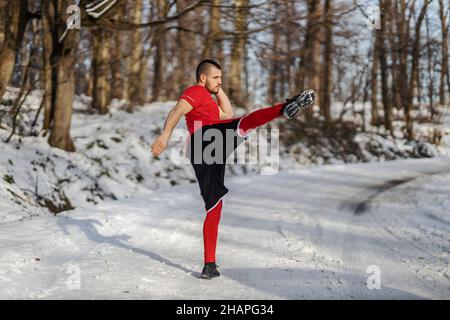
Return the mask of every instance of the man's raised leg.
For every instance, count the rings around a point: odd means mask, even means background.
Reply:
[[[279,116],[284,115],[287,119],[291,119],[295,118],[300,110],[312,104],[314,100],[314,90],[303,90],[300,94],[296,95],[289,99],[284,103],[277,104],[271,107],[261,109],[254,111],[247,115],[243,116],[239,122],[237,130],[238,135],[242,137],[248,135],[250,131],[271,121]]]
[[[282,115],[283,103],[280,103],[270,107],[256,110],[248,114],[243,116],[239,122],[237,130],[238,135],[242,137],[248,135],[250,131],[271,121],[277,118]]]

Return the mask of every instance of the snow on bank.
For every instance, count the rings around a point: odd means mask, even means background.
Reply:
[[[170,103],[157,103],[143,107],[137,112],[131,114],[121,110],[119,102],[112,106],[110,114],[105,116],[88,114],[86,101],[77,100],[72,123],[71,134],[77,151],[73,154],[48,146],[47,138],[42,131],[38,136],[14,136],[10,143],[0,143],[0,196],[2,200],[0,210],[0,223],[19,219],[44,211],[36,204],[47,199],[58,205],[64,205],[64,198],[68,198],[72,206],[89,203],[94,204],[106,199],[123,199],[132,196],[147,195],[157,188],[178,184],[195,182],[195,176],[190,166],[177,166],[170,162],[167,153],[158,160],[150,156],[150,143],[159,131],[169,107]],[[24,110],[35,110],[39,97],[35,96],[24,106]],[[11,130],[5,125],[0,130],[0,139],[4,141]],[[31,117],[22,121],[29,125]]]
[[[376,163],[322,166],[299,170],[286,170],[275,175],[228,177],[227,185],[231,191],[225,202],[221,221],[218,248],[218,261],[222,277],[209,281],[198,279],[202,264],[202,226],[204,210],[196,185],[187,185],[161,188],[151,194],[115,201],[107,198],[94,207],[80,205],[73,211],[61,213],[55,217],[45,216],[0,225],[0,298],[81,299],[340,299],[450,299],[450,244],[447,237],[450,232],[450,158],[419,159]],[[380,289],[369,289],[366,284],[371,274],[367,272],[370,265],[380,269]]]

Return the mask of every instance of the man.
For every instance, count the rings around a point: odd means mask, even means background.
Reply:
[[[197,84],[186,89],[182,94],[176,105],[169,113],[166,119],[162,133],[156,138],[151,146],[153,156],[157,157],[166,148],[173,130],[183,114],[186,118],[186,124],[190,135],[187,149],[190,161],[194,169],[206,210],[206,216],[203,227],[204,253],[204,266],[201,277],[205,279],[211,279],[220,275],[217,269],[216,260],[216,248],[218,229],[224,197],[229,190],[224,186],[225,164],[227,158],[248,135],[252,130],[282,115],[289,119],[293,119],[301,109],[311,104],[314,100],[314,91],[306,90],[283,103],[277,104],[271,107],[257,110],[241,117],[233,118],[233,111],[230,101],[221,87],[221,67],[217,62],[210,60],[203,60],[198,66],[196,72]],[[218,143],[222,146],[218,148],[214,148],[210,155],[205,151],[211,150],[210,145]],[[216,96],[217,102],[213,99],[212,95]]]

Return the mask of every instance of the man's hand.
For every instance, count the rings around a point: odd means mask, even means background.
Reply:
[[[156,138],[151,146],[151,151],[154,157],[158,157],[165,148],[166,150],[166,148],[168,144],[169,137],[163,133]]]
[[[216,95],[216,96],[218,100],[219,110],[219,115],[221,120],[228,119],[232,118],[234,114],[233,115],[233,111],[231,103],[228,97],[225,93],[221,87]]]

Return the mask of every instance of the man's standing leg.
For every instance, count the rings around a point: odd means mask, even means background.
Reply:
[[[218,229],[222,210],[223,200],[220,200],[216,206],[207,212],[203,228],[204,250],[204,260],[205,266],[201,276],[206,279],[210,279],[214,277],[220,276],[220,274],[217,270],[216,261],[216,248],[218,236]]]
[[[221,216],[222,206],[222,200],[220,200],[218,204],[206,214],[206,217],[204,223],[203,229],[204,243],[204,260],[205,264],[208,263],[216,263],[216,247],[218,235],[218,228]]]

